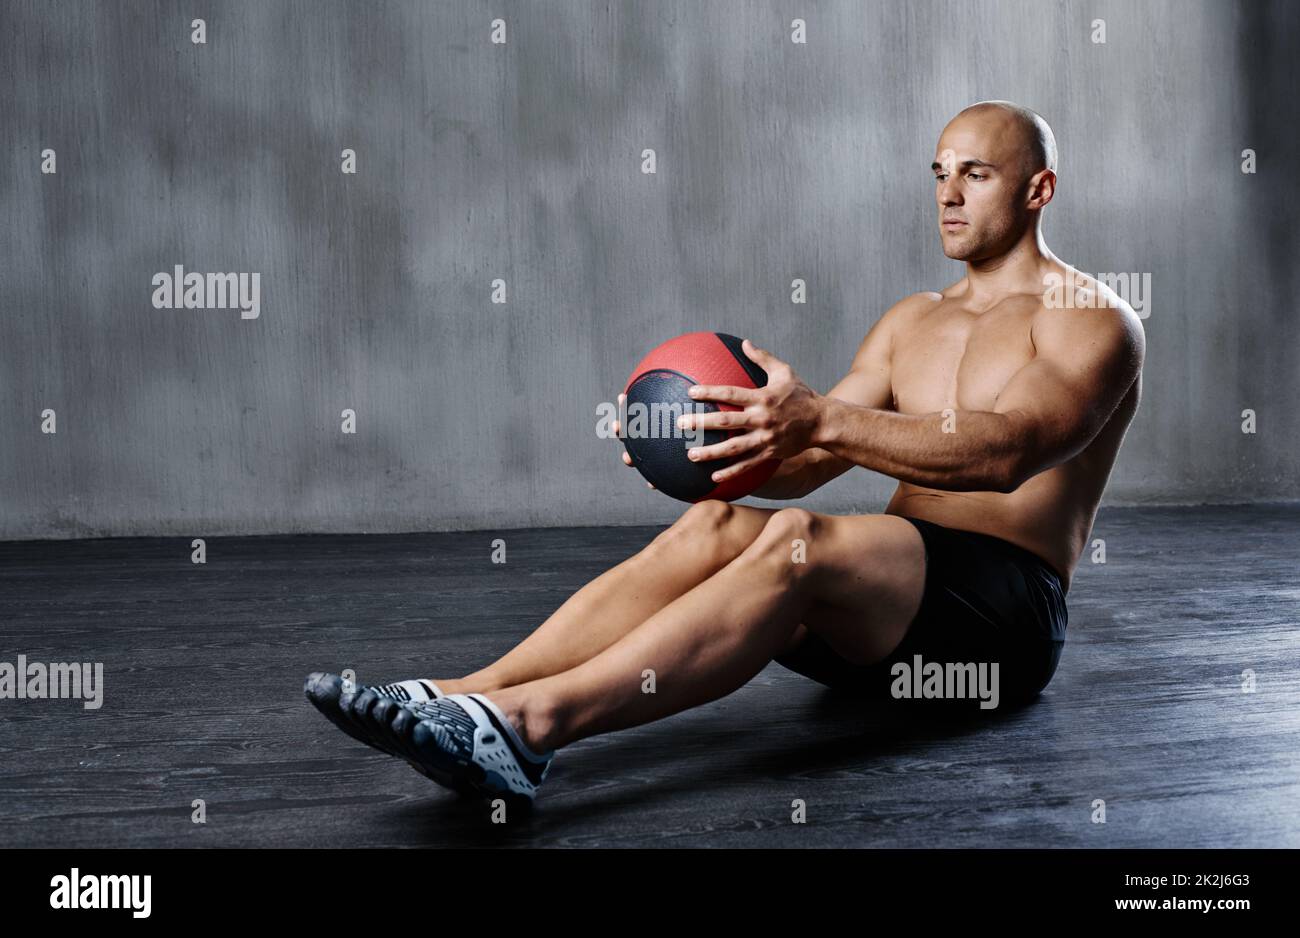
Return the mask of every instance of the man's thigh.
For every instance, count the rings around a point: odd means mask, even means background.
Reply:
[[[907,520],[891,515],[836,516],[817,513],[806,550],[807,571],[801,583],[814,603],[783,655],[796,650],[804,641],[807,630],[815,633],[850,665],[869,665],[883,660],[899,645],[921,606],[926,576],[926,549],[918,529]]]
[[[912,523],[892,515],[842,516],[814,513],[816,523],[805,554],[810,569],[804,586],[812,592],[813,605],[779,658],[803,646],[809,631],[816,633],[849,664],[871,664],[886,658],[898,645],[919,608],[925,580],[925,546]],[[758,538],[777,509],[718,503],[709,511],[699,512],[709,533],[721,539],[724,563],[736,557]]]

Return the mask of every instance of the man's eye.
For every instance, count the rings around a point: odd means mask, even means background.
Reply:
[[[985,177],[984,175],[973,173],[968,174],[968,178],[973,179],[984,179]]]
[[[936,174],[935,179],[941,182],[947,179],[947,174]]]

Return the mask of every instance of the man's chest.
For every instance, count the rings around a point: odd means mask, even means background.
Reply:
[[[996,308],[977,315],[941,304],[894,337],[891,377],[895,408],[901,413],[918,414],[952,410],[992,410],[1008,381],[1034,357],[1030,331],[1032,313],[1024,308]]]

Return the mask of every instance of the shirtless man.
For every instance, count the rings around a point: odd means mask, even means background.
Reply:
[[[1069,268],[1048,250],[1040,230],[1041,214],[1055,193],[1056,146],[1048,124],[1031,111],[1005,102],[983,102],[961,112],[942,132],[933,165],[939,231],[945,255],[966,264],[966,276],[942,291],[914,294],[888,310],[863,341],[845,378],[824,396],[809,388],[785,363],[746,342],[745,350],[770,376],[762,389],[702,386],[696,399],[731,402],[745,409],[682,418],[692,427],[741,431],[697,453],[700,459],[741,458],[713,476],[718,482],[765,458],[782,458],[778,472],[755,494],[768,499],[799,499],[857,465],[900,482],[883,514],[843,516],[706,501],[695,504],[644,549],[590,582],[505,657],[466,677],[362,687],[320,672],[308,678],[306,695],[338,727],[457,790],[532,800],[558,748],[583,738],[645,723],[726,696],[774,660],[819,681],[883,698],[900,697],[896,664],[997,663],[1001,705],[1031,700],[1054,675],[1064,640],[1068,579],[1085,546],[1107,478],[1139,400],[1144,337],[1135,312],[1108,287]],[[1073,302],[1050,302],[1052,284],[1083,285]]]

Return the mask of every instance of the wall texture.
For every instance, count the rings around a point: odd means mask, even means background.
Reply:
[[[1061,184],[1045,228],[1050,246],[1084,271],[1150,272],[1146,397],[1109,488],[1110,503],[1279,500],[1300,497],[1297,291],[1297,5],[1280,2],[925,2],[399,2],[93,3],[8,0],[0,8],[0,300],[0,537],[400,530],[670,521],[682,506],[646,489],[594,429],[596,403],[612,398],[643,351],[672,334],[707,327],[754,337],[824,391],[843,374],[861,337],[894,300],[961,276],[939,250],[928,167],[940,127],[965,104],[1004,97],[1035,107],[1053,123],[1062,151]],[[236,310],[154,309],[150,278],[179,264],[195,272],[260,272],[261,316],[245,321]],[[859,470],[819,492],[808,504],[835,511],[879,509],[891,483]],[[792,278],[807,279],[809,303],[789,303]],[[807,45],[789,42],[793,16],[807,19]],[[489,42],[492,18],[506,19],[506,45]],[[640,173],[642,149],[657,151],[658,174]],[[1239,171],[1245,147],[1258,151],[1258,174]],[[191,42],[192,18],[206,18],[207,44]],[[357,151],[356,175],[339,171],[343,148]],[[340,433],[342,409],[357,411],[357,433]],[[1244,408],[1258,412],[1258,433],[1240,432]],[[507,281],[507,304],[491,303],[493,279]],[[40,173],[44,149],[56,150],[57,174]],[[57,434],[39,432],[45,409],[57,412]],[[1106,19],[1106,44],[1092,42],[1093,18]]]

